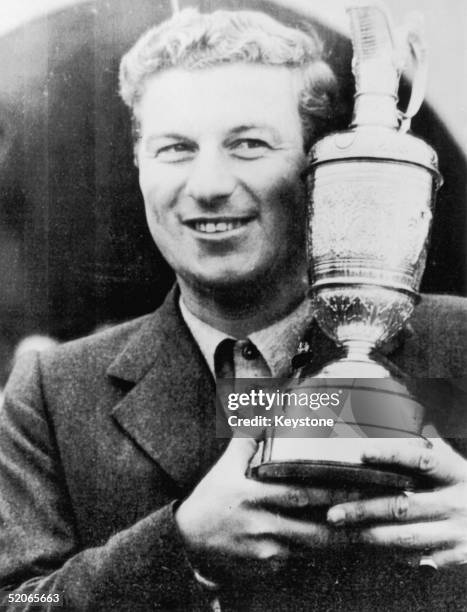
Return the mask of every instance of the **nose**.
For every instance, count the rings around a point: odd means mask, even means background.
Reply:
[[[235,178],[229,165],[229,161],[223,153],[214,147],[209,147],[204,150],[200,150],[192,164],[190,173],[185,186],[186,194],[200,203],[209,204],[214,204],[224,200],[230,196],[235,188]]]

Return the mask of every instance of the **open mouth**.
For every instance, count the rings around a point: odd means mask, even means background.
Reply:
[[[199,219],[185,222],[187,225],[196,231],[205,234],[219,234],[233,231],[242,227],[251,221],[251,216],[247,218],[225,219],[220,220],[220,219],[215,220],[209,219]]]

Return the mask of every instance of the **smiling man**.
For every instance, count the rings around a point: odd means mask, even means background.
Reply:
[[[234,323],[236,334],[244,335],[258,328],[258,314],[261,318],[261,327],[280,318],[303,300],[306,274],[305,259],[305,188],[302,178],[306,160],[302,127],[297,109],[301,76],[286,67],[236,64],[216,66],[197,71],[175,68],[150,77],[145,83],[144,96],[135,108],[140,134],[136,148],[141,190],[145,201],[148,224],[155,242],[176,273],[185,305],[201,320],[219,325],[223,316],[218,303],[232,304],[239,315],[238,304],[247,299],[251,307],[241,316],[244,320],[240,329],[237,316]]]
[[[412,448],[364,458],[431,474],[433,491],[364,501],[355,493],[328,488],[290,486],[254,481],[245,475],[257,445],[249,439],[218,440],[215,436],[215,378],[229,374],[236,377],[287,376],[300,340],[306,338],[318,360],[327,361],[331,347],[313,323],[307,300],[305,245],[306,197],[304,175],[308,145],[332,126],[337,86],[332,70],[322,61],[320,45],[314,34],[290,29],[259,13],[219,12],[207,15],[186,10],[144,35],[122,60],[121,95],[133,113],[135,154],[148,223],[154,241],[176,273],[177,284],[158,311],[140,319],[26,359],[16,367],[8,386],[0,421],[0,587],[10,591],[11,610],[28,609],[28,597],[44,609],[52,609],[57,596],[68,610],[228,610],[327,610],[428,609],[438,596],[454,605],[462,599],[466,536],[467,461],[441,441],[431,449]],[[426,299],[414,319],[414,333],[392,356],[412,376],[462,376],[467,366],[459,348],[465,341],[465,309],[461,301]],[[448,568],[445,578],[422,583],[417,563],[428,548],[439,566]]]

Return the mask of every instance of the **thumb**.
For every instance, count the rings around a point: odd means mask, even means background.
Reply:
[[[230,460],[235,461],[236,465],[246,468],[258,449],[258,441],[250,437],[233,437],[231,440],[224,455],[229,457]]]

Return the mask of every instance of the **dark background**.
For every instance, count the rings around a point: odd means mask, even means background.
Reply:
[[[144,30],[172,14],[169,0],[95,0],[40,18],[0,38],[0,283],[0,385],[4,380],[13,347],[21,337],[40,331],[64,340],[87,334],[102,324],[123,320],[152,310],[161,302],[172,281],[172,274],[154,246],[146,228],[142,201],[138,189],[136,170],[133,166],[129,116],[117,94],[118,60]],[[445,184],[439,195],[428,262],[422,289],[429,292],[465,294],[467,289],[465,233],[466,159],[434,111],[425,104],[413,123],[414,132],[426,139],[438,152]],[[340,76],[347,101],[351,100],[352,84],[349,78],[350,46],[342,37],[320,26],[329,59]],[[277,14],[288,23],[298,24],[299,19],[291,11],[274,9],[267,1],[216,1],[180,2],[182,7],[192,4],[209,11],[218,8],[256,8]]]

